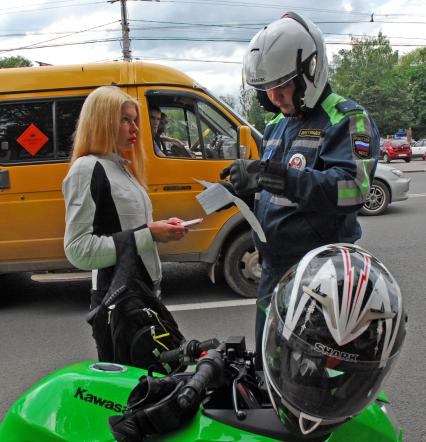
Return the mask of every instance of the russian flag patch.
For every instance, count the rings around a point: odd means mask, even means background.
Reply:
[[[363,159],[366,158],[370,158],[371,156],[371,139],[368,135],[353,134],[352,137],[352,146],[354,154],[358,157]]]

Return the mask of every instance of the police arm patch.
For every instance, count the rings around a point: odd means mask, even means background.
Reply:
[[[362,159],[367,158],[371,158],[371,138],[367,135],[355,134],[351,134],[352,141],[352,145],[353,153],[358,157]]]

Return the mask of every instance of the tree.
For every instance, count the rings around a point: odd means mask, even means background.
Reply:
[[[393,52],[389,42],[380,32],[378,37],[353,38],[351,43],[353,47],[349,50],[342,50],[333,57],[330,80],[335,92],[358,102],[368,110],[375,120],[382,135],[394,133],[397,129],[410,127],[413,121],[412,102],[408,84],[398,63],[398,52]]]
[[[239,102],[242,116],[247,119],[252,97],[254,95],[254,91],[253,89],[245,88],[245,87],[241,85],[240,87]]]
[[[229,94],[224,96],[219,96],[220,99],[227,104],[233,109],[236,110],[237,105],[235,97]]]
[[[267,123],[270,121],[273,116],[273,114],[269,112],[265,111],[264,107],[261,107],[255,95],[253,95],[248,113],[248,118],[247,116],[248,121],[252,124],[262,133],[263,133]]]
[[[269,112],[265,111],[264,107],[261,107],[255,93],[254,89],[243,89],[241,86],[240,91],[240,95],[239,99],[243,116],[254,126],[255,126],[262,134],[268,121],[272,118],[273,114]]]
[[[32,62],[26,58],[21,56],[13,56],[11,57],[4,57],[0,58],[0,68],[7,68],[24,67],[28,67],[32,66]]]
[[[400,62],[401,71],[406,78],[407,79],[411,103],[411,109],[413,114],[412,129],[414,138],[417,139],[426,137],[426,60],[426,48],[419,48],[401,57]]]

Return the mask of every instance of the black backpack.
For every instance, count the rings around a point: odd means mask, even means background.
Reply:
[[[181,371],[185,368],[178,363],[160,363],[157,358],[162,351],[178,348],[184,340],[172,315],[144,280],[147,276],[147,272],[137,252],[134,234],[131,230],[114,234],[113,238],[117,254],[117,260],[111,284],[101,303],[89,313],[87,320],[92,326],[93,334],[98,346],[99,360],[134,366],[164,374],[168,374],[175,371]]]

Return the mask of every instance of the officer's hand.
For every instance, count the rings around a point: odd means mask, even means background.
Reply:
[[[258,184],[259,178],[260,177],[261,163],[259,160],[248,160],[238,159],[231,164],[228,172],[226,167],[221,173],[229,173],[230,180],[237,195],[248,195],[257,192],[260,188]]]
[[[234,196],[236,195],[235,190],[233,186],[230,182],[224,181],[220,181],[219,184],[221,185]]]
[[[235,196],[235,191],[231,183],[226,181],[220,181],[219,184],[221,185],[233,195]],[[216,212],[219,212],[230,208],[234,206],[234,203],[230,203],[216,210]]]
[[[223,169],[220,173],[220,179],[223,180],[227,178],[229,176],[232,164]]]
[[[267,161],[264,166],[259,179],[258,183],[261,188],[266,190],[272,193],[281,195],[285,194],[286,189],[287,171],[287,167],[283,164],[279,162]]]

